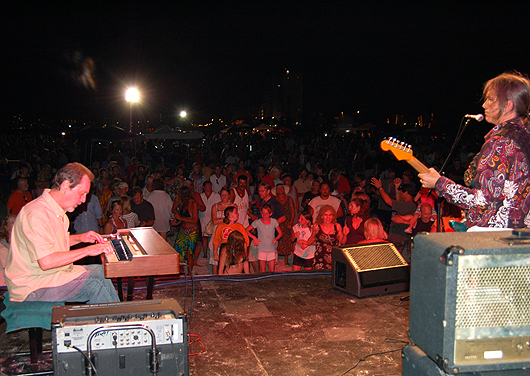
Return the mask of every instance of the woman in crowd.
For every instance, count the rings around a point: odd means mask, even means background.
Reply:
[[[103,220],[105,224],[108,218],[107,215],[109,208],[109,203],[111,199],[115,194],[115,189],[116,191],[118,184],[122,182],[121,181],[116,179],[110,182],[103,190],[101,194],[101,195],[98,196],[103,215]],[[122,195],[118,195],[119,198]]]
[[[178,165],[180,166],[177,166],[176,174],[177,180],[179,184],[179,187],[183,185],[186,178],[184,173],[184,169],[182,165]]]
[[[343,231],[347,236],[346,244],[356,244],[360,241],[365,240],[364,231],[364,224],[367,219],[369,219],[369,202],[360,198],[355,198],[350,201],[348,208],[351,215],[346,217],[345,224]]]
[[[347,236],[343,234],[341,225],[337,223],[337,217],[335,209],[330,205],[325,205],[321,207],[317,216],[316,222],[313,228],[316,240],[315,260],[314,269],[331,269],[331,265],[332,261],[331,254],[332,247],[345,244]]]
[[[193,198],[191,189],[187,186],[182,186],[177,191],[177,195],[172,210],[176,220],[180,222],[179,230],[175,240],[174,248],[188,264],[192,271],[194,264],[194,255],[199,237],[198,212],[198,206],[196,202]]]
[[[284,236],[279,239],[277,250],[279,256],[283,256],[285,260],[285,265],[290,265],[289,261],[289,257],[292,253],[293,250],[291,238],[293,225],[296,219],[296,211],[294,202],[292,198],[288,196],[289,187],[280,184],[273,188],[272,192],[280,203],[285,213],[286,220],[279,225]]]
[[[212,190],[212,182],[208,180],[203,183],[203,193],[200,194],[200,199],[204,205],[205,211],[199,211],[199,217],[201,225],[202,240],[203,246],[204,257],[207,257],[208,242],[214,232],[214,224],[212,218],[212,207],[216,204],[221,201],[220,195]]]
[[[235,206],[230,201],[230,190],[226,187],[222,187],[219,194],[220,198],[219,202],[213,204],[211,208],[211,214],[212,222],[214,226],[213,230],[213,234],[215,234],[218,225],[222,224],[225,217],[225,209],[231,206]],[[218,260],[215,260],[214,256],[213,235],[209,242],[208,248],[210,252],[210,257],[209,262],[212,266],[213,274],[217,274]]]
[[[219,274],[232,274],[249,273],[249,266],[244,235],[238,231],[232,231],[228,237],[227,242],[221,246],[219,261]]]
[[[109,212],[108,216],[108,220],[103,229],[103,234],[116,234],[118,231],[118,229],[123,229],[127,228],[127,222],[120,217],[123,213],[123,205],[121,199],[115,199],[110,202]]]
[[[126,220],[127,228],[131,228],[138,227],[140,223],[138,216],[136,213],[132,212],[131,207],[131,199],[127,196],[125,195],[120,197],[121,202],[122,201],[123,210],[122,219]]]
[[[108,170],[105,168],[101,168],[99,171],[99,175],[97,179],[93,180],[96,187],[96,194],[99,198],[100,197],[105,189],[109,186],[110,182]]]
[[[300,211],[300,207],[298,203],[298,193],[296,187],[293,186],[293,182],[292,177],[290,174],[286,173],[282,175],[282,181],[284,186],[286,186],[286,195],[288,195],[293,200],[295,207],[295,212],[297,215]],[[297,218],[296,215],[294,220],[293,224],[297,222]]]
[[[387,242],[388,235],[384,230],[382,224],[380,220],[376,218],[371,218],[365,221],[364,227],[365,229],[364,231],[365,239],[359,242],[358,244],[372,243],[379,242]]]
[[[236,183],[234,180],[234,174],[236,170],[235,165],[231,164],[226,164],[223,170],[222,170],[224,175],[226,176],[226,182],[227,180],[226,186],[230,189],[234,187]]]

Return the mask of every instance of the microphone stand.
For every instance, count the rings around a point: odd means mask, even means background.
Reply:
[[[439,171],[440,175],[444,175],[443,169],[444,170],[448,162],[452,156],[458,144],[459,144],[465,130],[471,119],[472,118],[467,118],[464,124],[462,121],[452,147],[443,164]],[[441,233],[441,208],[442,198],[438,197],[436,201],[437,211],[437,231]]]

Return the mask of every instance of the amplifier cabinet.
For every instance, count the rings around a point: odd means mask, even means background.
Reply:
[[[530,368],[530,250],[529,239],[514,235],[511,231],[493,232],[439,233],[425,233],[415,236],[412,250],[409,325],[409,337],[412,343],[420,348],[446,372],[450,374]]]
[[[96,375],[87,359],[90,358],[99,376],[111,375],[115,376],[128,375],[142,376],[156,374],[162,376],[189,375],[188,360],[188,345],[186,323],[186,317],[177,302],[171,298],[161,300],[137,301],[103,304],[55,307],[53,311],[52,324],[52,336],[54,375],[61,376]]]

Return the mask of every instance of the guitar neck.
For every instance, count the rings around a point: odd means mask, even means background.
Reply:
[[[424,164],[414,157],[413,157],[408,160],[405,161],[419,173],[425,173],[429,172],[429,170]]]

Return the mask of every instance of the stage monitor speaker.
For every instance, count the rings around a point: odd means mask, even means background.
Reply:
[[[530,369],[530,238],[525,230],[513,231],[449,233],[425,233],[415,236],[412,250],[409,325],[409,337],[412,343],[420,348],[442,369],[449,374],[460,374],[468,372],[487,372],[507,370]]]
[[[338,247],[332,248],[332,279],[333,287],[344,292],[361,297],[404,291],[409,289],[409,265],[401,255],[392,243],[382,242],[377,243]]]

